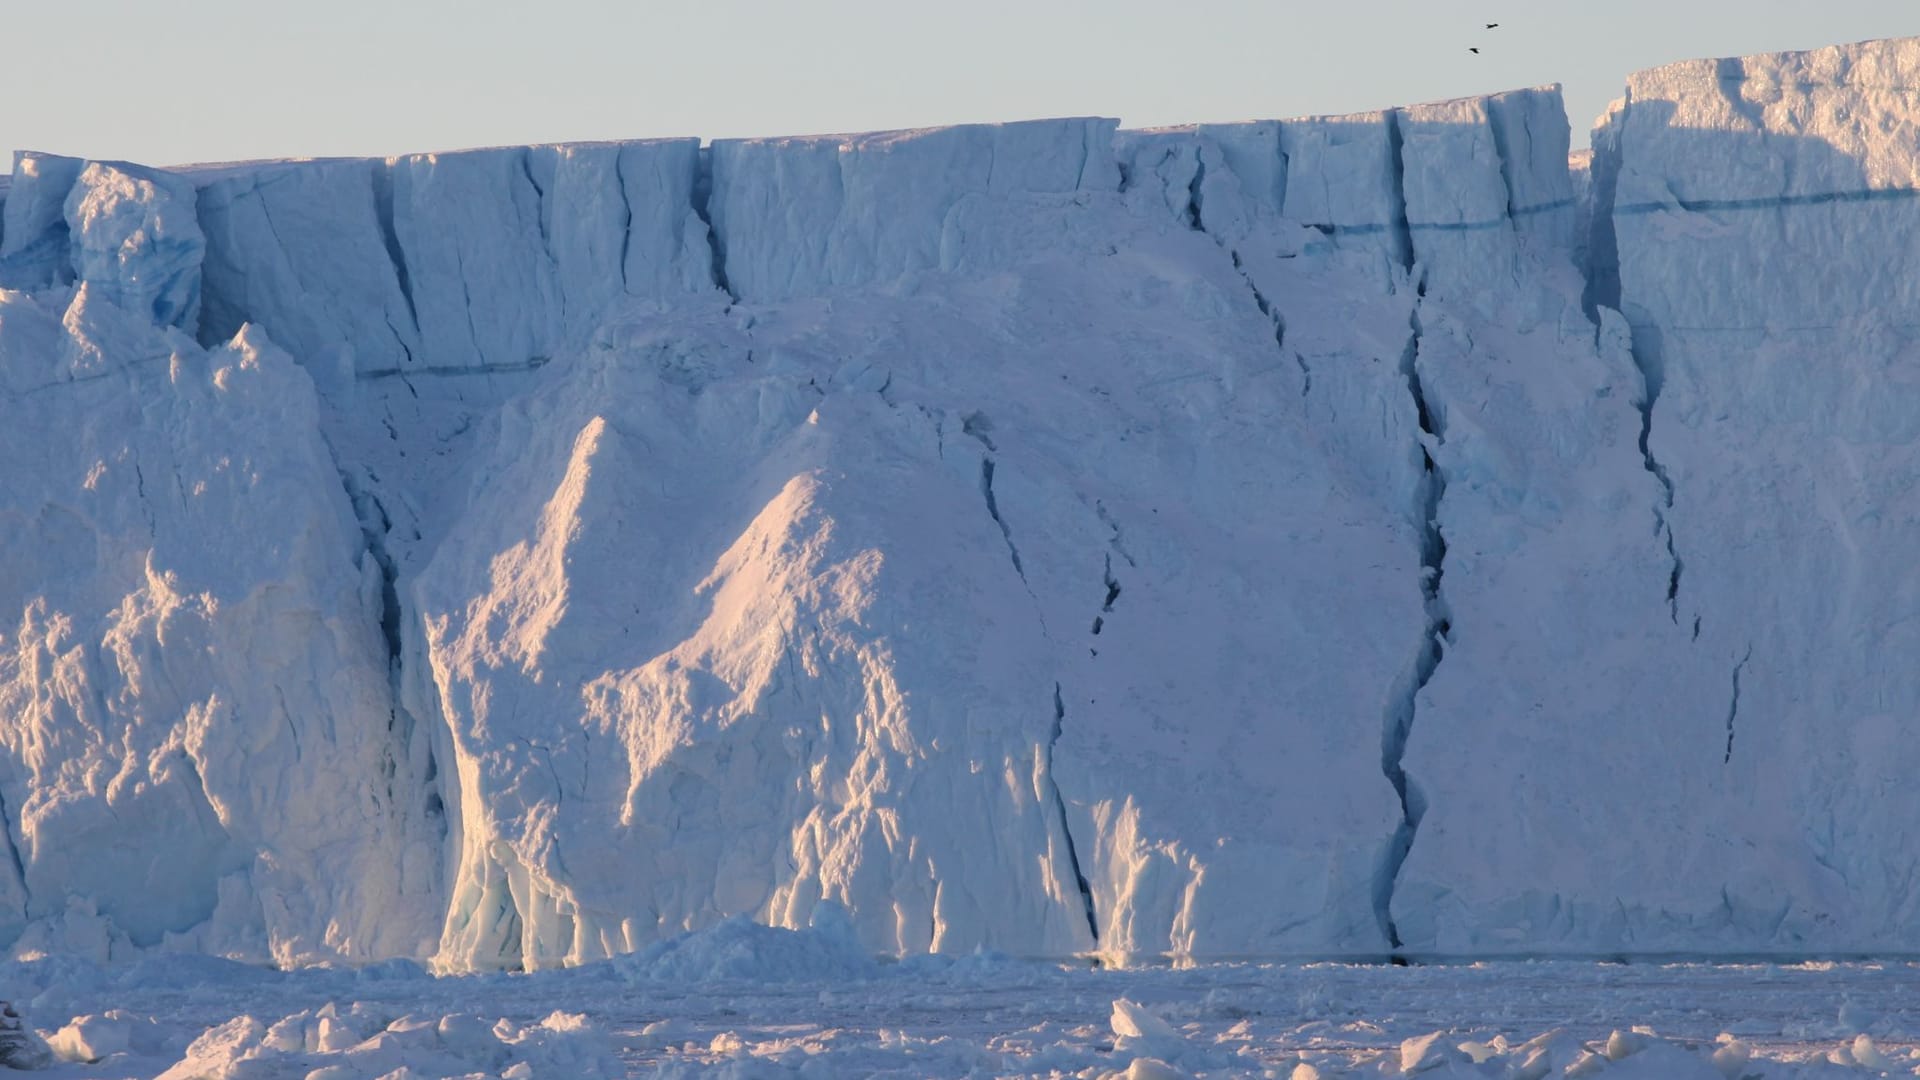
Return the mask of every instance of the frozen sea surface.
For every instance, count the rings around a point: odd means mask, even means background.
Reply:
[[[1920,963],[1648,964],[1507,961],[1469,965],[1233,964],[1106,970],[988,956],[868,961],[844,933],[781,931],[734,921],[626,958],[560,971],[433,978],[404,961],[364,970],[280,973],[194,956],[157,957],[111,969],[59,958],[15,963],[0,972],[29,1019],[70,1058],[86,1052],[74,1035],[91,1031],[98,1062],[65,1061],[46,1075],[70,1077],[375,1077],[405,1068],[410,1076],[894,1075],[899,1076],[1161,1076],[1789,1077],[1920,1073]]]

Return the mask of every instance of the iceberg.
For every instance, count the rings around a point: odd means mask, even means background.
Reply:
[[[288,965],[407,958],[450,971],[551,968],[631,953],[740,920],[799,930],[828,915],[851,949],[1139,960],[1908,952],[1920,947],[1903,722],[1920,704],[1905,648],[1920,600],[1907,565],[1920,441],[1906,365],[1917,358],[1920,40],[1671,66],[1635,75],[1580,157],[1555,86],[1357,114],[1131,131],[1095,117],[843,136],[544,145],[409,156],[160,168],[23,153],[0,197],[0,673],[0,943],[109,957],[183,949]]]

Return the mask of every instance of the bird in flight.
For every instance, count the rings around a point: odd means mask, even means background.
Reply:
[[[1469,47],[1469,51],[1474,54],[1478,55],[1482,51],[1476,47]]]
[[[1498,22],[1485,24],[1485,28],[1490,30],[1500,26],[1500,24]]]

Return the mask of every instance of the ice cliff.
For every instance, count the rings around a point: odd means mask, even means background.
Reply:
[[[158,169],[24,153],[0,199],[0,942],[110,957],[163,946],[293,963],[412,956],[453,969],[559,966],[625,952],[734,916],[803,927],[824,900],[845,906],[866,949],[1154,957],[1920,952],[1918,756],[1901,732],[1920,710],[1920,579],[1908,567],[1920,529],[1919,39],[1669,67],[1634,76],[1577,169],[1557,88],[1352,115],[1142,131],[1086,118],[842,137],[538,146],[407,157]]]

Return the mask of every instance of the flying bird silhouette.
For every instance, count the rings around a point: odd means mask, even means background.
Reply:
[[[1500,24],[1496,22],[1497,23],[1491,23],[1485,24],[1485,28],[1490,30],[1496,28],[1500,26]]]
[[[1474,54],[1478,55],[1482,51],[1476,47],[1469,47],[1469,51]]]

